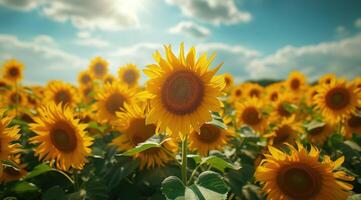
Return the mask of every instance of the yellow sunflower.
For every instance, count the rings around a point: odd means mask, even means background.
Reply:
[[[80,86],[84,86],[91,85],[93,81],[93,79],[89,71],[83,71],[79,73],[78,78],[78,82]]]
[[[325,123],[320,123],[320,126],[315,127],[309,130],[306,129],[307,133],[307,136],[312,143],[319,144],[323,144],[333,132],[335,129],[335,125],[331,124],[327,122],[323,122]]]
[[[320,86],[316,85],[311,87],[307,90],[306,97],[306,102],[308,106],[314,106],[315,104],[315,98],[318,93],[318,87]]]
[[[9,88],[9,84],[10,85],[5,79],[0,79],[0,94],[4,94]]]
[[[103,84],[107,84],[107,83],[111,84],[116,81],[116,78],[111,74],[107,74],[104,78],[103,82],[105,83]]]
[[[319,87],[318,93],[315,97],[316,103],[316,107],[321,111],[323,115],[326,120],[332,123],[336,123],[346,118],[355,112],[357,107],[361,105],[359,101],[361,97],[359,90],[352,84],[348,84],[343,80],[337,80],[339,81],[334,81],[329,84],[325,84]]]
[[[285,87],[286,85],[287,90],[291,92],[291,94],[298,96],[298,95],[302,95],[305,90],[307,87],[307,83],[305,75],[297,71],[294,71],[289,74],[288,78],[285,82]]]
[[[299,133],[301,128],[299,123],[295,121],[295,116],[286,119],[284,119],[278,124],[276,124],[276,126],[271,133],[263,135],[267,138],[269,138],[269,144],[276,146],[281,146],[285,143],[289,143],[293,144],[298,137],[299,137]]]
[[[30,124],[30,129],[36,133],[36,136],[30,138],[30,142],[38,145],[35,149],[35,154],[38,155],[40,160],[50,161],[51,166],[55,162],[56,167],[62,170],[68,170],[70,167],[78,169],[82,169],[84,165],[87,161],[86,156],[90,155],[91,151],[90,147],[92,144],[92,138],[88,136],[84,130],[88,125],[79,123],[79,119],[75,119],[74,114],[69,107],[58,105],[52,102],[38,110],[40,115],[34,118],[35,123]]]
[[[138,85],[138,81],[140,77],[140,73],[135,64],[127,64],[124,66],[119,68],[118,73],[119,79],[121,82],[121,83],[125,84],[130,88]]]
[[[335,81],[337,80],[336,77],[337,76],[333,73],[328,73],[330,74],[326,74],[320,77],[318,81],[319,86],[320,85],[322,85],[326,84],[326,85],[330,84]]]
[[[4,166],[2,175],[0,177],[0,183],[8,183],[6,182],[16,181],[24,177],[27,173],[26,168],[26,164],[22,164],[20,160],[20,154],[18,154],[10,157],[9,160],[13,161],[15,163],[19,166],[19,169],[16,169],[10,166]]]
[[[277,102],[279,98],[282,94],[282,84],[280,83],[276,83],[272,84],[266,87],[266,98],[265,96],[266,101],[271,102]]]
[[[104,88],[103,88],[96,94],[95,98],[97,101],[94,105],[96,111],[99,119],[103,120],[104,122],[109,121],[116,119],[116,112],[120,111],[123,107],[124,103],[128,103],[130,104],[133,100],[134,94],[135,96],[134,91],[123,85],[118,82],[115,82],[111,84],[105,84]]]
[[[258,99],[262,98],[264,92],[264,88],[260,85],[256,83],[246,83],[245,85],[244,83],[245,93],[245,97],[254,98],[258,98]]]
[[[91,85],[87,85],[89,86],[82,86],[79,88],[80,94],[81,92],[82,101],[86,103],[90,103],[94,98],[93,99],[94,87]]]
[[[234,103],[242,99],[243,97],[243,92],[244,94],[243,87],[241,86],[236,86],[232,88],[230,98],[230,102],[233,103]]]
[[[20,62],[14,59],[6,61],[3,67],[3,78],[8,81],[12,83],[20,82],[21,81],[23,77],[23,73],[24,65]]]
[[[144,71],[150,78],[146,85],[147,91],[153,96],[150,101],[151,109],[147,118],[147,124],[154,123],[161,132],[165,131],[167,127],[174,135],[183,134],[188,134],[192,128],[198,131],[203,124],[212,119],[210,111],[220,111],[222,104],[218,98],[222,93],[225,84],[223,76],[215,76],[221,65],[212,70],[208,70],[215,55],[208,59],[206,54],[201,55],[197,62],[196,55],[195,47],[191,48],[187,56],[184,55],[184,48],[181,43],[179,59],[174,55],[170,46],[165,46],[166,56],[166,60],[162,58],[158,50],[154,56],[158,64],[149,65]]]
[[[349,138],[355,133],[361,135],[361,116],[359,115],[353,114],[349,117],[348,117],[345,123],[344,128],[344,132],[346,137]]]
[[[94,79],[98,79],[102,80],[106,75],[108,72],[108,62],[102,58],[98,56],[91,60],[91,62],[89,66],[89,71],[93,77]]]
[[[10,90],[6,92],[5,97],[5,101],[6,101],[8,106],[12,107],[17,106],[18,108],[25,107],[27,105],[27,101],[28,99],[26,95],[25,95],[23,90],[21,89],[17,90]]]
[[[189,135],[189,149],[192,151],[197,151],[200,155],[205,156],[207,156],[210,150],[222,150],[227,144],[229,140],[234,134],[230,131],[221,128],[216,126],[216,125],[206,123],[201,126],[200,131],[201,132],[192,131]]]
[[[146,124],[145,121],[146,106],[139,106],[136,104],[132,104],[132,105],[125,103],[124,108],[121,112],[117,112],[117,118],[113,122],[115,129],[123,133],[112,141],[112,145],[114,145],[121,151],[125,151],[129,150],[146,141],[156,134],[156,126],[153,124]],[[169,161],[173,160],[175,158],[168,155],[163,149],[159,148],[151,148],[135,155],[134,157],[140,160],[140,168],[142,169],[146,167],[148,168],[161,167],[165,165]],[[162,142],[162,146],[170,152],[175,154],[178,150],[178,145],[169,138]]]
[[[228,73],[225,73],[224,76],[224,80],[226,85],[224,89],[226,91],[228,91],[232,89],[234,83],[234,79],[232,75]]]
[[[262,160],[261,164],[256,168],[255,177],[263,186],[262,191],[267,194],[267,199],[280,199],[284,200],[305,199],[345,200],[350,194],[349,190],[353,188],[351,184],[344,182],[354,180],[354,177],[348,175],[339,169],[344,160],[343,156],[334,161],[331,160],[329,156],[325,155],[322,162],[319,161],[320,157],[320,151],[314,147],[308,152],[301,144],[297,143],[298,148],[297,149],[290,145],[289,144],[290,154],[288,154],[271,146],[268,147],[270,153],[265,155],[266,159]]]
[[[45,102],[53,102],[56,104],[60,104],[66,105],[73,108],[79,101],[79,96],[76,92],[76,90],[72,85],[68,83],[64,83],[63,81],[52,81],[48,83],[48,84],[45,91]]]
[[[236,105],[236,109],[237,121],[238,127],[241,127],[243,125],[247,125],[251,127],[256,131],[261,132],[261,133],[266,129],[268,125],[267,120],[263,114],[262,112],[263,106],[263,102],[260,100],[256,98],[249,98]]]
[[[361,90],[361,77],[357,77],[359,78],[354,79],[351,84],[355,85],[353,86],[355,87],[360,90]]]
[[[9,127],[9,125],[12,119],[11,118],[4,115],[5,110],[1,108],[0,113],[1,118],[0,121],[0,161],[9,159],[11,155],[19,152],[20,150],[20,144],[14,142],[20,138],[20,136],[19,132],[21,130],[16,126]]]
[[[270,116],[273,121],[286,118],[289,118],[295,115],[296,109],[296,102],[294,98],[286,93],[286,94],[279,96],[277,101],[273,102],[273,111],[271,112],[271,116]]]

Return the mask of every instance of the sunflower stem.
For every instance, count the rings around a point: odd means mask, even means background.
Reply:
[[[182,143],[182,170],[181,172],[182,176],[182,180],[185,186],[187,185],[187,135],[183,138]]]

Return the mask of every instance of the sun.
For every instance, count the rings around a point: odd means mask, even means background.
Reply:
[[[129,150],[146,141],[156,134],[156,126],[153,124],[145,124],[146,112],[146,107],[143,103],[141,107],[137,104],[132,104],[132,105],[125,103],[123,111],[117,112],[117,118],[113,121],[114,129],[120,131],[121,135],[112,140],[112,145],[116,146],[119,151],[125,151]],[[162,148],[158,148],[154,147],[141,152],[134,155],[134,158],[139,159],[140,163],[140,169],[149,168],[159,167],[163,167],[167,163],[175,158],[167,154]],[[175,154],[178,150],[178,146],[174,141],[169,138],[165,140],[161,143],[164,148],[170,152]]]
[[[330,84],[325,84],[319,87],[318,93],[315,97],[316,104],[316,108],[320,110],[324,118],[331,123],[337,123],[341,120],[343,120],[348,117],[356,111],[356,108],[361,106],[361,93],[358,88],[357,88],[352,84],[347,84],[345,80],[339,80],[331,82]]]
[[[60,104],[66,105],[70,107],[75,107],[76,105],[79,101],[79,95],[77,95],[76,89],[70,84],[65,82],[56,80],[57,81],[53,81],[49,82],[45,90],[45,95],[44,93],[45,98],[45,102],[53,102],[56,104]]]
[[[5,111],[4,109],[0,109],[0,117],[1,115],[0,124],[0,160],[8,160],[10,157],[12,155],[19,152],[20,150],[20,144],[16,143],[16,142],[20,137],[19,131],[20,131],[19,127],[15,126],[10,127],[9,125],[12,119],[12,118],[9,117],[5,115]]]
[[[105,77],[108,72],[108,65],[109,65],[107,61],[102,58],[98,56],[91,60],[91,62],[89,66],[89,71],[94,79],[98,79],[102,80]]]
[[[79,119],[76,119],[74,114],[69,107],[65,107],[59,104],[57,106],[55,103],[51,102],[39,110],[39,115],[34,118],[35,123],[29,124],[30,129],[37,134],[30,139],[30,142],[38,145],[35,149],[35,154],[38,155],[40,160],[49,161],[51,165],[54,161],[57,168],[63,170],[69,170],[71,167],[77,169],[82,169],[84,165],[87,161],[86,157],[90,155],[91,151],[90,147],[93,139],[84,131],[88,125],[79,123]]]
[[[104,122],[109,122],[115,119],[116,119],[116,112],[120,111],[123,107],[124,103],[129,103],[129,104],[133,101],[135,94],[135,92],[122,84],[118,82],[114,82],[111,84],[105,84],[105,86],[101,89],[97,93],[95,97],[96,102],[94,105],[94,109],[97,113],[98,119],[99,119]]]
[[[222,96],[222,91],[225,85],[223,76],[215,76],[221,65],[211,70],[208,69],[215,56],[214,55],[207,59],[207,55],[203,53],[198,61],[196,59],[196,52],[194,47],[189,50],[187,56],[184,55],[184,48],[182,43],[178,59],[173,53],[170,46],[165,46],[166,56],[166,61],[157,50],[154,56],[157,64],[149,65],[143,72],[151,78],[146,84],[146,89],[152,96],[150,103],[151,109],[147,117],[147,124],[154,123],[162,133],[168,128],[170,132],[176,135],[181,134],[188,134],[193,129],[199,131],[200,127],[206,122],[211,121],[211,111],[220,111],[222,104],[218,97]]]
[[[121,83],[125,84],[129,87],[131,88],[137,86],[140,77],[140,73],[135,64],[128,64],[124,66],[119,68],[118,73],[119,79]]]
[[[263,101],[256,98],[249,98],[241,102],[236,105],[236,116],[237,126],[240,127],[243,125],[247,125],[251,127],[256,131],[261,133],[267,128],[268,122],[268,121],[264,115],[262,109],[264,105],[263,106]]]
[[[20,62],[14,59],[13,59],[6,61],[4,65],[3,66],[3,78],[8,81],[12,83],[16,83],[21,81],[23,77],[23,75],[24,65]]]
[[[323,199],[334,200],[345,199],[350,195],[350,191],[354,187],[346,181],[351,181],[355,179],[339,169],[344,160],[343,156],[334,161],[332,161],[326,154],[323,158],[323,162],[319,162],[320,156],[319,150],[312,146],[309,152],[299,143],[297,143],[297,149],[290,145],[289,144],[290,153],[288,154],[278,149],[271,146],[268,147],[269,153],[263,155],[266,157],[257,168],[255,173],[255,177],[262,185],[263,192],[267,194],[267,199],[282,199],[286,200],[301,199]]]

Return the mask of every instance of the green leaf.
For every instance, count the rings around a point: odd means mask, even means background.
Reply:
[[[226,125],[224,124],[222,118],[218,117],[219,116],[212,115],[213,118],[211,122],[208,123],[223,129],[227,129]]]
[[[149,142],[142,143],[137,146],[134,148],[122,154],[123,155],[128,156],[132,156],[136,154],[151,148],[161,148],[161,145],[157,143],[149,141]]]
[[[321,121],[314,120],[305,125],[304,126],[308,132],[309,131],[310,131],[317,128],[322,127],[326,124],[325,123]]]
[[[11,167],[15,169],[15,170],[19,170],[19,166],[14,162],[10,160],[3,160],[1,161],[3,165],[7,167]]]
[[[32,171],[27,174],[27,176],[23,179],[29,179],[40,175],[53,170],[54,169],[49,166],[50,165],[45,164],[41,164],[37,166],[32,170]]]
[[[215,168],[221,171],[222,172],[224,172],[225,169],[228,168],[236,170],[240,168],[238,167],[237,167],[221,158],[216,156],[210,156],[206,158],[205,157],[202,161],[202,165],[204,163],[206,163]]]
[[[344,143],[354,150],[359,151],[361,151],[361,147],[356,143],[350,140],[346,140],[348,141],[344,141]]]
[[[177,200],[184,199],[185,191],[185,187],[183,183],[178,177],[174,176],[170,176],[163,180],[161,188],[161,192],[164,194],[167,199],[168,200]]]
[[[39,192],[39,188],[34,185],[33,183],[25,182],[18,182],[11,190],[14,192],[19,194],[20,193],[30,193]]]
[[[196,164],[198,164],[202,161],[201,157],[197,154],[189,154],[188,153],[187,158],[189,158],[193,159]]]
[[[85,196],[87,199],[91,200],[104,199],[108,199],[108,191],[106,186],[101,180],[97,179],[90,179],[88,182],[84,183],[85,191],[86,191]]]
[[[361,194],[355,194],[353,195],[348,197],[347,200],[360,200],[361,198]]]
[[[296,105],[289,103],[283,103],[282,106],[287,112],[291,113],[295,112],[298,108]]]
[[[61,187],[59,186],[56,186],[52,187],[45,192],[42,196],[42,200],[61,200],[65,199],[65,193]]]

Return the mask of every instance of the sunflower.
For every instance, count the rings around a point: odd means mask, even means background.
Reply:
[[[301,128],[299,123],[295,121],[295,116],[286,119],[283,119],[280,123],[276,125],[272,132],[264,135],[265,137],[270,139],[269,142],[272,145],[277,146],[281,146],[285,143],[294,143],[295,139],[297,139]]]
[[[327,139],[333,132],[335,129],[335,125],[331,124],[327,122],[322,122],[324,123],[319,123],[319,125],[311,129],[307,129],[306,127],[307,135],[307,136],[312,143],[319,144],[323,144]]]
[[[282,84],[280,83],[276,83],[272,84],[266,87],[266,98],[265,96],[266,101],[271,102],[277,102],[279,98],[282,94]]]
[[[116,81],[116,78],[111,74],[107,74],[104,78],[103,83],[104,81],[104,85],[105,84],[109,83],[110,84]]]
[[[45,102],[53,102],[56,104],[60,104],[66,105],[70,107],[74,107],[79,101],[79,95],[77,95],[75,88],[70,84],[69,83],[65,83],[62,81],[52,81],[48,83],[44,96],[45,96]]]
[[[245,85],[244,83],[245,93],[245,97],[254,98],[262,98],[264,90],[264,88],[260,85],[256,83],[246,83]]]
[[[306,97],[306,102],[308,106],[314,106],[315,104],[315,98],[318,93],[318,89],[319,87],[320,86],[316,85],[311,87],[307,90]]]
[[[80,86],[84,86],[91,85],[93,81],[93,79],[90,73],[88,72],[90,71],[83,71],[79,73],[78,76],[78,82]]]
[[[116,146],[120,151],[124,151],[129,150],[146,141],[156,134],[156,126],[153,124],[146,124],[145,121],[146,115],[145,117],[146,107],[144,106],[140,106],[136,104],[132,104],[132,105],[125,103],[124,108],[121,112],[117,112],[117,119],[113,121],[114,126],[116,130],[119,130],[122,134],[116,138],[112,140],[112,145]],[[162,148],[157,148],[153,147],[135,155],[134,157],[140,160],[140,168],[142,169],[145,167],[149,168],[160,167],[164,166],[168,161],[173,160]],[[178,151],[178,145],[169,138],[162,142],[162,146],[170,152],[175,153]]]
[[[118,82],[115,82],[111,84],[105,84],[104,88],[103,88],[96,94],[95,98],[97,101],[95,105],[95,109],[97,112],[98,118],[103,120],[104,122],[107,121],[111,121],[115,119],[116,119],[116,112],[120,111],[120,109],[124,107],[123,106],[125,102],[130,104],[133,100],[134,94],[135,96],[134,91],[123,85]]]
[[[360,90],[361,90],[361,77],[357,77],[359,78],[354,79],[351,84],[355,85],[353,86],[355,87]]]
[[[131,64],[127,64],[124,66],[119,68],[118,72],[119,78],[119,79],[121,82],[121,83],[125,84],[130,88],[135,86],[138,85],[138,81],[140,77],[140,73],[136,66],[137,65]]]
[[[18,154],[10,157],[9,160],[13,161],[15,163],[19,166],[19,169],[16,169],[10,166],[4,166],[2,175],[0,177],[0,183],[5,183],[13,181],[16,181],[24,177],[27,173],[26,169],[26,165],[21,163],[20,158],[20,154]]]
[[[0,94],[4,94],[9,88],[9,84],[10,85],[5,79],[0,79]]]
[[[189,135],[189,149],[192,151],[198,151],[199,154],[203,156],[207,156],[210,150],[222,150],[229,140],[233,135],[233,133],[229,131],[212,124],[206,123],[201,126],[200,131],[201,132],[192,131]]]
[[[10,90],[6,92],[5,96],[5,100],[8,106],[12,107],[16,107],[21,108],[26,106],[28,98],[27,97],[22,89],[18,89],[20,90]]]
[[[263,103],[261,100],[254,98],[249,98],[244,101],[243,102],[236,105],[237,121],[238,127],[242,126],[243,125],[247,125],[251,127],[256,131],[263,132],[267,127],[267,121],[265,117],[262,112],[263,107]]]
[[[20,82],[21,81],[23,77],[23,73],[24,65],[20,62],[14,59],[6,61],[3,67],[3,78],[8,81],[12,83]]]
[[[326,120],[332,123],[336,123],[346,118],[355,112],[357,107],[360,106],[361,102],[358,102],[361,97],[359,90],[352,84],[348,84],[343,80],[337,80],[339,81],[334,81],[329,84],[325,84],[321,86],[318,90],[318,94],[315,96],[316,106],[322,113]]]
[[[226,85],[224,89],[226,91],[230,91],[232,88],[234,83],[234,79],[232,75],[228,73],[225,73],[224,76],[224,80]]]
[[[295,72],[290,73],[287,80],[285,81],[285,85],[288,91],[290,91],[294,96],[302,95],[305,90],[307,86],[306,77],[301,73],[297,71],[293,71]]]
[[[297,109],[297,105],[295,104],[296,100],[292,97],[289,95],[285,94],[280,96],[279,96],[277,101],[273,102],[273,110],[271,113],[271,118],[273,121],[276,120],[287,118],[294,116]]]
[[[318,83],[319,85],[323,85],[326,84],[326,85],[330,84],[335,81],[337,80],[336,77],[337,76],[333,73],[328,73],[330,74],[326,74],[319,78]]]
[[[108,62],[102,58],[98,56],[91,60],[91,62],[89,66],[89,71],[93,77],[93,78],[102,80],[106,75],[108,72]]]
[[[265,158],[257,168],[255,173],[255,177],[263,186],[262,190],[267,194],[267,199],[281,199],[285,200],[304,199],[318,199],[337,200],[346,199],[350,194],[349,190],[353,188],[351,184],[344,182],[354,180],[354,177],[348,175],[339,169],[344,160],[343,156],[334,161],[331,160],[329,156],[325,155],[322,162],[319,161],[320,151],[313,146],[309,152],[299,143],[297,143],[298,148],[297,149],[290,145],[289,144],[290,154],[288,154],[271,146],[268,147],[269,153],[265,154]]]
[[[157,128],[162,132],[169,128],[170,132],[176,135],[180,134],[186,134],[190,132],[191,128],[199,131],[200,127],[206,122],[212,119],[210,111],[220,111],[222,104],[218,98],[222,93],[225,84],[223,76],[214,76],[221,66],[221,64],[212,70],[208,69],[215,56],[214,55],[207,59],[207,55],[203,54],[197,62],[196,57],[196,52],[194,47],[191,48],[187,56],[185,58],[183,45],[181,43],[179,59],[174,55],[170,46],[165,46],[166,56],[166,60],[162,58],[159,52],[156,52],[154,56],[158,64],[149,65],[144,71],[146,75],[151,78],[146,85],[147,91],[154,96],[150,101],[150,105],[151,109],[147,118],[147,124],[153,123],[157,124]]]
[[[9,127],[9,125],[12,119],[11,118],[4,115],[5,110],[1,108],[0,113],[1,118],[0,121],[0,161],[9,159],[11,155],[19,152],[20,150],[20,145],[17,143],[13,143],[20,138],[20,134],[19,133],[20,129],[16,126]]]
[[[230,102],[233,103],[234,103],[242,99],[243,97],[243,87],[241,86],[236,86],[232,88],[230,98]]]
[[[355,133],[361,135],[361,116],[356,114],[352,114],[346,121],[344,127],[344,132],[346,137],[349,138]]]
[[[91,85],[87,85],[89,86],[82,86],[79,88],[80,94],[81,92],[82,101],[85,101],[83,102],[88,103],[92,102],[94,94],[94,87]]]

